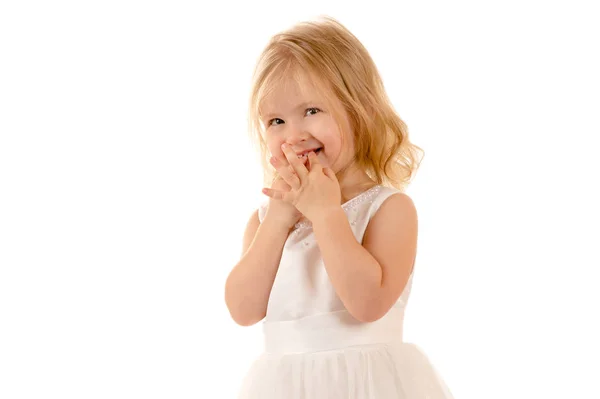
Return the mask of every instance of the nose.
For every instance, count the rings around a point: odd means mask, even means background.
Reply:
[[[310,133],[305,130],[301,126],[289,124],[286,134],[285,140],[288,144],[293,145],[305,141],[310,137]]]

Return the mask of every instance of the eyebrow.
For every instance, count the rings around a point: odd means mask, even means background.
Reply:
[[[307,101],[309,102],[304,102],[294,107],[293,110],[296,111],[296,110],[308,107],[309,105],[316,106],[317,106],[317,102],[313,101]],[[277,113],[267,113],[269,114],[264,114],[263,116],[265,119],[274,117],[279,114]]]

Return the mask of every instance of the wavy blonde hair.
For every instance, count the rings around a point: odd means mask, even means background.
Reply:
[[[409,141],[407,126],[396,112],[387,95],[380,75],[369,53],[359,40],[344,26],[331,17],[321,17],[313,21],[302,22],[273,36],[259,57],[253,76],[250,99],[248,124],[252,142],[258,146],[265,185],[270,185],[278,175],[268,161],[268,153],[260,111],[262,103],[267,95],[286,78],[292,78],[298,82],[319,82],[313,85],[332,105],[333,95],[343,106],[344,110],[334,109],[336,122],[341,126],[341,112],[345,111],[349,119],[354,141],[355,153],[352,165],[364,170],[376,183],[391,186],[404,191],[412,179],[424,155],[423,150]],[[351,164],[338,173],[339,179]]]

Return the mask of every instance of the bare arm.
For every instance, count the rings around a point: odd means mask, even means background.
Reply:
[[[249,326],[257,323],[265,317],[268,300],[279,265],[284,245],[290,230],[276,221],[272,220],[267,216],[261,225],[258,218],[258,211],[255,211],[249,220],[244,234],[242,256],[240,260],[230,273],[227,279],[225,287],[225,300],[231,316],[236,323],[243,326]]]
[[[407,195],[394,195],[383,203],[367,227],[362,245],[356,240],[348,222],[347,217],[341,208],[328,212],[313,222],[314,232],[324,260],[324,264],[335,290],[349,312],[357,319],[364,322],[372,322],[382,317],[398,299],[407,282],[415,260],[417,235],[417,213],[412,201]]]

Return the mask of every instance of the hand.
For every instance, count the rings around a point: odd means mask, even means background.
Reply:
[[[339,183],[335,174],[331,169],[322,165],[314,152],[308,153],[310,172],[289,146],[281,146],[288,162],[284,163],[275,158],[270,158],[272,163],[291,190],[263,189],[263,193],[274,199],[281,200],[293,206],[312,222],[322,213],[341,206],[341,195]]]
[[[285,226],[290,231],[302,216],[302,213],[298,211],[296,207],[279,199],[270,198],[265,218],[273,219]],[[273,183],[271,189],[283,192],[290,191],[290,186],[284,181],[282,177],[277,177]]]

